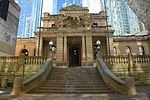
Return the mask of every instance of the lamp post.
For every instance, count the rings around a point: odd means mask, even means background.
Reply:
[[[38,50],[37,54],[38,52],[37,56],[40,56],[40,45],[41,47],[40,43],[40,39],[41,35],[40,37],[41,33],[41,26],[42,16],[43,4],[43,0],[41,2],[41,7],[40,11],[41,9],[40,13],[41,11],[40,18],[40,25],[38,37],[38,48],[37,52]]]
[[[96,46],[94,52],[94,57],[96,60],[97,55],[100,50],[100,47],[101,41],[99,40],[96,41]]]
[[[105,14],[107,18],[106,19],[106,29],[107,33],[106,34],[107,38],[107,42],[108,48],[107,47],[108,51],[108,55],[110,55],[110,45],[109,40],[110,42],[109,37],[108,29],[109,31],[108,26],[108,22],[107,9],[106,0],[102,0],[104,1],[104,6]]]
[[[53,41],[50,41],[49,44],[50,49],[49,47],[50,51],[49,54],[49,58],[53,57],[52,56],[52,52],[53,48],[52,45],[53,47]]]
[[[98,40],[96,42],[98,52],[100,50],[100,46],[101,42],[102,41]]]

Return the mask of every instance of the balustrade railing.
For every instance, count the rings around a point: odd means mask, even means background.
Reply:
[[[129,56],[125,55],[127,56],[123,55],[118,55],[120,56],[104,56],[102,57],[105,62],[105,63],[114,64],[124,64],[129,62]],[[132,55],[133,60],[135,64],[138,63],[150,63],[150,55]]]
[[[104,56],[103,59],[105,62],[106,63],[113,64],[117,64],[128,63],[128,56]]]
[[[150,55],[140,55],[142,56],[138,55],[139,56],[135,55],[137,56],[133,56],[134,63],[150,63]]]
[[[44,64],[45,61],[47,60],[46,57],[30,56],[9,56],[5,57],[0,57],[0,75],[1,79],[3,77],[7,77],[7,78],[9,82],[13,82],[13,79],[17,76],[21,76],[25,78],[23,79],[25,79],[32,76],[34,74],[40,70],[41,65]]]

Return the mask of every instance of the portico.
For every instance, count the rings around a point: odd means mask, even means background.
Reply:
[[[49,48],[49,44],[48,46],[49,41],[53,41],[53,45],[56,49],[56,54],[55,52],[56,58],[56,62],[57,66],[67,66],[65,67],[74,66],[92,66],[94,61],[94,49],[96,45],[97,40],[101,41],[101,54],[104,55],[108,55],[108,49],[112,51],[112,48],[108,47],[108,42],[112,42],[113,41],[108,41],[108,38],[112,38],[112,34],[113,32],[109,27],[109,31],[105,28],[110,26],[106,26],[106,18],[108,18],[104,15],[104,11],[97,14],[90,14],[88,13],[88,9],[84,7],[80,7],[75,5],[72,5],[62,9],[61,10],[59,15],[49,15],[48,13],[44,13],[44,17],[42,19],[43,23],[43,27],[39,28],[39,31],[36,32],[37,38],[37,44],[40,38],[40,44],[39,51],[41,56],[48,56]],[[38,48],[38,43],[37,45],[36,47]],[[38,35],[40,34],[40,37]]]

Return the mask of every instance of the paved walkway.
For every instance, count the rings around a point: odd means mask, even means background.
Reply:
[[[11,96],[7,94],[0,96],[0,100],[149,100],[149,97],[143,94],[137,95],[132,97],[124,95],[114,94],[27,94],[22,96],[14,97],[16,96]]]
[[[150,86],[144,86],[140,87],[137,87],[137,91],[141,93],[135,96],[131,96],[123,95],[115,93],[109,94],[27,94],[20,96],[10,96],[8,93],[0,94],[0,100],[150,100]],[[8,90],[10,90],[9,88]],[[147,94],[144,94],[145,93]]]

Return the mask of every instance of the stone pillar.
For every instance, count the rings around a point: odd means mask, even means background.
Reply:
[[[68,37],[64,36],[64,62],[67,62],[67,38]]]
[[[38,56],[38,51],[39,39],[37,35],[36,42],[36,56]]]
[[[41,36],[40,41],[40,45],[39,52],[39,56],[42,56],[43,52],[43,38]]]
[[[2,78],[1,84],[1,88],[4,89],[7,87],[8,79],[5,77],[6,78]]]
[[[14,80],[13,87],[13,91],[12,89],[11,95],[17,95],[15,96],[19,95],[22,95],[23,93],[23,79],[20,77],[16,77]]]
[[[85,45],[85,38],[86,37],[82,36],[82,60],[85,61],[86,59],[86,55],[85,48],[86,50]]]
[[[92,34],[91,33],[87,33],[86,36],[86,50],[87,58],[87,62],[91,62],[89,63],[93,62],[93,49],[92,38]]]
[[[107,48],[109,48],[108,50],[110,51],[110,55],[113,55],[113,39],[110,35],[109,38],[109,45],[107,45]],[[108,46],[109,46],[110,47],[108,47]]]
[[[38,56],[38,52],[39,52],[39,56],[42,56],[42,52],[43,52],[43,38],[41,36],[39,41],[39,37],[37,36],[37,39],[36,39],[36,56]],[[39,43],[39,42],[41,42]],[[39,51],[38,51],[39,50]]]
[[[58,62],[62,62],[63,60],[63,37],[58,35],[57,38],[57,43],[56,41],[57,45],[56,44],[57,48],[56,46],[57,49],[56,50],[56,61]]]
[[[129,96],[133,96],[137,94],[135,87],[135,83],[134,78],[130,77],[127,77],[126,81],[126,85],[127,93]]]

